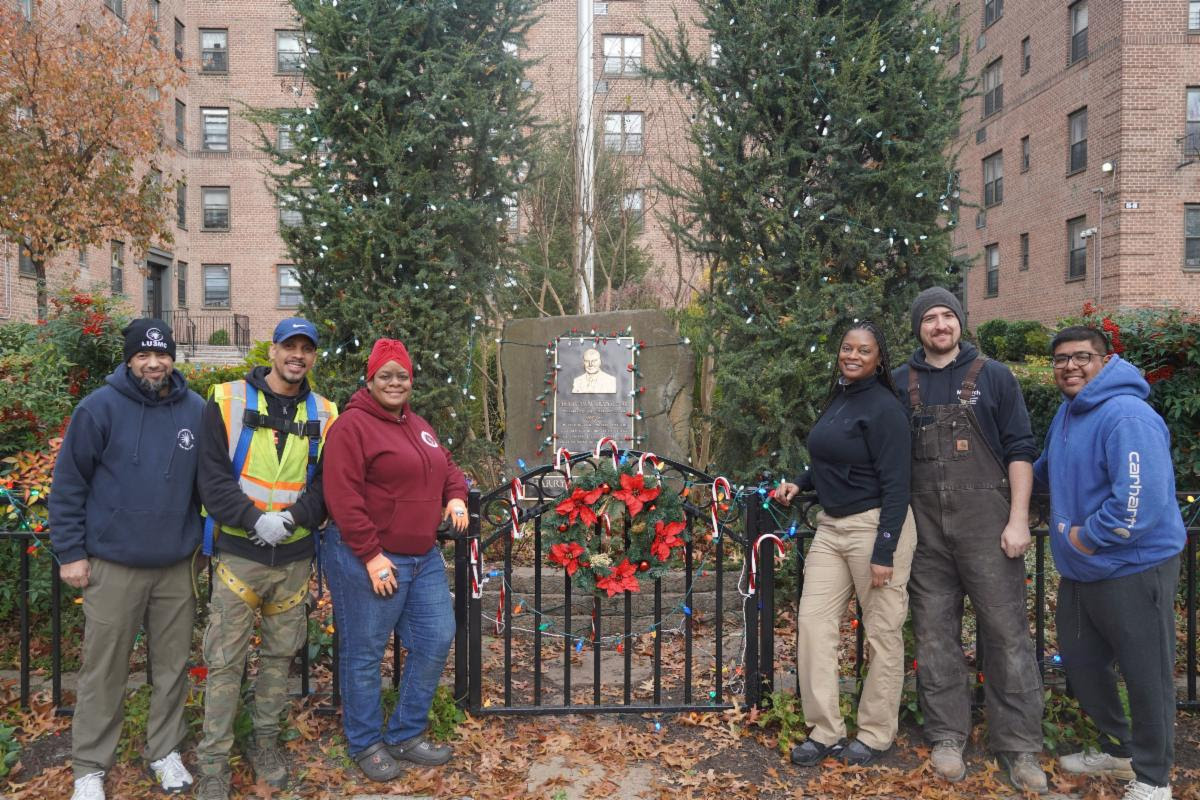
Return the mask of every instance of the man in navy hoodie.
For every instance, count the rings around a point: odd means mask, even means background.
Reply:
[[[166,792],[182,792],[193,782],[177,750],[186,730],[182,715],[187,690],[185,665],[190,651],[194,612],[191,558],[200,542],[202,527],[194,485],[198,458],[197,437],[205,402],[188,388],[182,374],[173,369],[175,345],[170,328],[160,319],[138,319],[125,328],[124,361],[108,376],[106,384],[83,399],[73,414],[55,466],[49,504],[51,538],[63,581],[83,590],[84,642],[73,724],[74,800],[104,800],[103,777],[114,761],[121,731],[129,658],[144,619],[154,683],[148,719],[145,754],[155,778]]]
[[[1064,771],[1130,777],[1124,800],[1169,800],[1176,701],[1174,679],[1175,645],[1174,602],[1186,532],[1176,501],[1169,432],[1160,416],[1146,403],[1150,388],[1138,369],[1109,351],[1106,336],[1092,328],[1070,327],[1058,332],[1051,344],[1055,380],[1064,398],[1047,434],[1043,453],[1034,466],[1036,482],[1049,486],[1051,498],[1050,540],[1053,556],[1061,578],[1056,617],[1059,647],[1073,693],[1103,734],[1100,752],[1088,750],[1059,759]],[[1125,678],[1132,726],[1119,698],[1114,664]]]

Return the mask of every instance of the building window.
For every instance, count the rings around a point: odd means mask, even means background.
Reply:
[[[230,226],[230,187],[202,187],[202,207],[203,217],[202,226],[203,230],[228,230]]]
[[[1027,36],[1021,40],[1021,74],[1023,75],[1029,72],[1031,68],[1031,60],[1032,56],[1031,43],[1031,38]]]
[[[176,99],[175,104],[175,140],[178,145],[186,147],[186,105],[182,102]]]
[[[605,35],[603,39],[603,53],[604,57],[603,72],[607,75],[637,75],[642,72],[643,64],[643,36]]]
[[[228,29],[201,29],[200,34],[201,58],[201,71],[207,73],[223,73],[228,72]]]
[[[987,117],[1001,110],[1003,105],[1002,60],[998,58],[992,62],[985,68],[982,78],[984,96],[983,103],[983,116]]]
[[[295,146],[294,139],[294,131],[292,125],[282,124],[277,127],[277,149],[281,152],[289,152],[293,150]]]
[[[1068,258],[1067,281],[1085,278],[1086,273],[1086,238],[1082,236],[1086,229],[1086,215],[1067,220],[1068,248]]]
[[[1068,116],[1070,148],[1068,173],[1072,174],[1086,169],[1087,163],[1087,107],[1075,111]]]
[[[176,185],[177,226],[182,229],[186,229],[187,225],[187,198],[186,183],[181,180]]]
[[[77,250],[78,263],[78,267],[81,273],[87,273],[89,266],[89,261],[88,250],[85,245],[81,245]]]
[[[1188,87],[1187,92],[1187,103],[1184,150],[1186,156],[1194,157],[1200,153],[1200,87]]]
[[[1000,262],[998,245],[993,244],[985,247],[986,285],[986,297],[996,297],[998,294],[999,282],[999,264]]]
[[[302,42],[302,33],[298,31],[276,31],[277,59],[277,73],[299,73],[303,71],[304,50]]]
[[[1189,0],[1188,19],[1188,25],[1189,31],[1200,31],[1200,0]]]
[[[25,276],[36,277],[36,268],[30,255],[28,248],[24,245],[18,245],[18,273]]]
[[[203,303],[204,307],[221,308],[230,308],[230,264],[207,264],[202,266],[203,276]]]
[[[149,7],[152,24],[152,29],[149,38],[152,44],[155,48],[159,48],[159,39],[158,35],[161,12],[161,4],[160,0],[150,0]]]
[[[103,0],[106,7],[119,17],[124,18],[124,0]]]
[[[281,194],[279,197],[279,220],[281,225],[287,227],[295,227],[303,224],[303,215],[295,196],[287,194]]]
[[[983,5],[983,27],[988,27],[1001,18],[1003,13],[1003,0],[984,0]]]
[[[25,20],[30,21],[32,20],[33,10],[33,0],[20,0],[20,10],[22,15]]]
[[[959,28],[960,14],[961,14],[960,3],[956,3],[951,7],[950,14],[950,23],[953,29],[948,57],[952,58],[958,55],[961,49],[961,40]]]
[[[178,261],[176,265],[177,301],[177,307],[187,307],[187,262]]]
[[[513,234],[519,232],[519,207],[517,198],[513,195],[508,195],[503,198],[505,226],[508,233]]]
[[[110,281],[110,290],[113,295],[123,294],[124,242],[113,240],[111,244]]]
[[[625,112],[623,113],[605,113],[604,118],[604,142],[607,150],[620,153],[643,153],[643,114],[639,112]]]
[[[1088,53],[1088,6],[1086,0],[1080,0],[1069,7],[1070,29],[1071,33],[1070,48],[1070,64],[1086,57]]]
[[[1185,255],[1184,268],[1188,270],[1200,270],[1200,205],[1185,205]]]
[[[991,155],[983,160],[984,202],[985,208],[1002,203],[1003,198],[1003,166],[1002,151]]]
[[[1030,242],[1028,233],[1021,233],[1019,238],[1020,246],[1020,256],[1019,271],[1028,271],[1030,262]]]
[[[182,61],[184,57],[184,44],[185,26],[177,17],[174,21],[174,52],[177,60]]]
[[[710,43],[709,62],[708,62],[710,66],[716,66],[720,60],[721,52],[721,47],[720,43],[713,42]]]
[[[622,199],[622,210],[625,220],[627,226],[641,226],[644,216],[644,195],[642,190],[638,189],[629,192],[624,195]]]
[[[1029,136],[1025,136],[1021,138],[1021,171],[1025,172],[1030,169],[1031,161],[1031,149]]]
[[[201,110],[202,120],[202,149],[209,151],[229,151],[229,108],[205,108]]]
[[[302,299],[299,280],[294,265],[277,265],[279,294],[278,305],[282,307],[294,308],[299,306]]]

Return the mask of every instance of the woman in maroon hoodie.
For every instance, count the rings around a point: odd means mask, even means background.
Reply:
[[[445,565],[435,539],[438,523],[446,517],[459,532],[467,527],[465,478],[428,423],[411,410],[412,363],[402,342],[382,338],[374,344],[367,366],[367,385],[356,392],[327,434],[324,450],[325,499],[333,521],[326,531],[327,574],[333,599],[338,640],[343,727],[351,755],[371,780],[390,781],[402,771],[399,759],[427,766],[447,763],[451,750],[424,737],[428,712],[454,636],[453,606],[445,577]],[[407,650],[396,707],[382,735],[381,662],[393,630]]]

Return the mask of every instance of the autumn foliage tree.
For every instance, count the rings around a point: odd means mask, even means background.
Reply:
[[[43,320],[47,312],[47,266],[62,249],[92,245],[111,238],[128,238],[140,249],[153,240],[170,242],[168,190],[156,160],[163,151],[162,123],[168,88],[181,82],[182,76],[169,49],[160,49],[156,24],[147,11],[138,13],[130,8],[121,20],[97,3],[80,0],[37,0],[28,20],[17,3],[0,3],[0,233],[19,244],[36,269],[38,316]]]

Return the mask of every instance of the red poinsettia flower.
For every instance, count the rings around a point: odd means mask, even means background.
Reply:
[[[641,512],[645,504],[657,498],[661,491],[660,487],[649,488],[645,486],[645,480],[643,475],[634,475],[620,474],[621,489],[612,492],[612,496],[624,502],[630,516],[635,516]]]
[[[191,677],[198,682],[204,681],[207,677],[207,667],[203,665],[199,665],[191,668],[189,671]]]
[[[635,576],[636,568],[626,557],[621,563],[614,568],[610,574],[596,581],[597,588],[605,590],[610,598],[626,590],[633,592],[639,591],[639,584]]]
[[[591,507],[604,493],[602,488],[587,490],[580,488],[576,488],[569,497],[559,503],[556,507],[556,513],[567,518],[572,525],[578,520],[582,520],[583,524],[591,525],[597,522],[598,517]]]
[[[573,576],[580,566],[579,557],[586,552],[585,548],[576,542],[554,544],[550,549],[549,558],[552,562],[562,565],[569,576]]]
[[[651,553],[662,562],[670,559],[672,549],[683,545],[684,541],[678,535],[685,530],[686,524],[681,521],[666,523],[660,520],[655,525],[655,538],[651,546]]]

